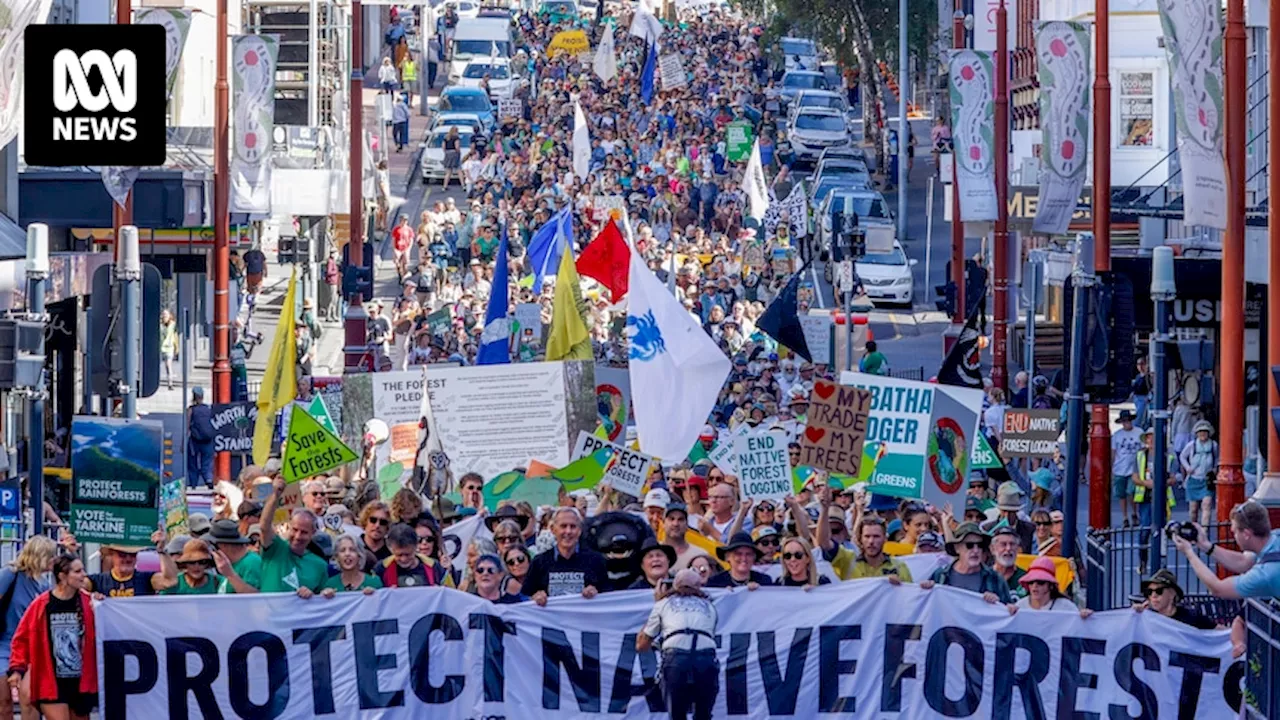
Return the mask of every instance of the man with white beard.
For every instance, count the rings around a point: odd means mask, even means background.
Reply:
[[[1012,527],[1006,524],[1001,524],[992,531],[991,550],[993,558],[993,566],[996,571],[1008,584],[1010,593],[1016,598],[1026,596],[1027,591],[1019,581],[1026,572],[1017,566],[1016,561],[1020,546],[1020,541],[1017,531]]]

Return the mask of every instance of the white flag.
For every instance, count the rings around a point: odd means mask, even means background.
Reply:
[[[748,215],[760,222],[764,218],[769,206],[769,189],[764,173],[760,153],[758,138],[754,144],[750,158],[745,170],[742,182],[742,188],[748,199]]]
[[[642,39],[648,44],[655,42],[661,36],[663,29],[661,22],[656,16],[656,10],[655,3],[650,0],[639,0],[629,31],[633,35]]]
[[[684,461],[705,424],[731,368],[730,361],[681,304],[648,269],[643,258],[633,251],[629,266],[628,314],[626,324],[629,343],[629,366],[633,403],[641,451],[671,462]]]
[[[572,141],[573,154],[572,158],[574,174],[584,183],[586,184],[590,167],[591,146],[587,121],[579,103],[575,102],[574,127]]]
[[[604,33],[595,53],[593,64],[594,72],[603,82],[607,83],[617,76],[617,63],[615,55],[615,46],[613,25],[606,22]]]

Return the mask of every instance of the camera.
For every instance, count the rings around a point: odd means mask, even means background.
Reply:
[[[1170,540],[1176,535],[1191,543],[1197,542],[1199,537],[1199,532],[1194,523],[1190,521],[1177,522],[1175,521],[1168,524],[1165,528],[1165,534]]]

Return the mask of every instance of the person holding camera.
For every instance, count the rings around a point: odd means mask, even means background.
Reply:
[[[1234,508],[1230,514],[1231,530],[1239,551],[1228,549],[1209,542],[1202,527],[1193,523],[1189,529],[1185,523],[1172,537],[1174,544],[1187,558],[1196,575],[1215,597],[1234,599],[1254,597],[1273,598],[1280,597],[1280,531],[1272,531],[1267,510],[1260,503],[1250,500]],[[1235,575],[1220,579],[1196,553],[1196,548],[1213,558],[1219,565]],[[1193,528],[1195,532],[1194,541],[1188,537]]]
[[[646,652],[658,641],[662,652],[660,685],[672,720],[684,720],[691,715],[694,720],[710,720],[719,687],[719,664],[717,659],[715,634],[718,616],[715,606],[702,588],[703,577],[695,570],[685,569],[676,574],[669,592],[656,602],[646,623],[636,637],[637,652]]]

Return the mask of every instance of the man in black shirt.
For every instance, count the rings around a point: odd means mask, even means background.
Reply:
[[[1200,613],[1180,605],[1184,594],[1174,575],[1170,570],[1162,568],[1141,583],[1142,594],[1146,600],[1133,606],[1136,611],[1141,612],[1148,608],[1174,620],[1202,630],[1211,630],[1217,627],[1214,621]]]
[[[101,552],[112,559],[111,571],[86,575],[89,585],[87,589],[96,596],[109,597],[129,597],[154,595],[157,591],[167,586],[160,573],[136,571],[138,553],[145,548],[134,546],[109,544],[102,547]],[[157,549],[163,553],[166,538],[164,530],[158,530],[153,536]]]
[[[547,598],[564,595],[580,594],[585,598],[593,598],[607,578],[607,571],[604,557],[598,553],[578,546],[583,524],[576,508],[562,507],[557,510],[552,519],[552,529],[556,538],[556,546],[552,549],[541,553],[533,558],[522,591],[529,596],[540,606],[545,606]]]
[[[729,569],[713,576],[706,583],[707,587],[731,588],[744,586],[752,590],[762,585],[772,585],[773,581],[769,576],[754,570],[753,565],[762,557],[762,552],[757,548],[749,534],[745,532],[739,532],[733,535],[729,544],[716,549],[719,560],[729,562]]]

